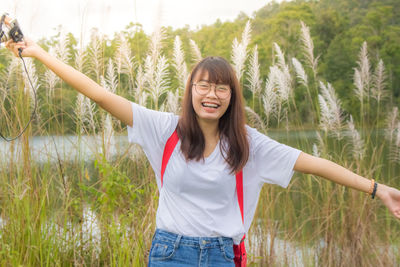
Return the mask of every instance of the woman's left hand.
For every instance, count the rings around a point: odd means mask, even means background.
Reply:
[[[399,190],[392,187],[389,187],[385,185],[379,183],[378,188],[377,195],[382,201],[389,210],[396,218],[400,219],[400,192]]]

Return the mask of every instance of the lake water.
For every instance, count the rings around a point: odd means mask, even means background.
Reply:
[[[99,153],[104,153],[103,148],[103,139],[99,136],[84,136],[80,137],[76,136],[43,136],[39,137],[33,137],[29,139],[29,149],[31,157],[36,163],[55,162],[59,160],[65,161],[84,160],[93,160],[95,155]],[[13,143],[2,141],[0,141],[0,162],[6,163],[13,159],[14,162],[19,162],[22,160],[24,147],[21,138]],[[124,152],[131,147],[126,136],[119,136],[114,138],[109,142],[107,151],[108,155],[112,157]]]

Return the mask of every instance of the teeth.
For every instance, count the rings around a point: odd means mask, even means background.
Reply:
[[[216,104],[205,103],[202,103],[202,104],[204,107],[217,108],[220,106]]]

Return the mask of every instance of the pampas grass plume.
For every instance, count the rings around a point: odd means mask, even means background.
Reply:
[[[372,91],[371,89],[372,97],[375,98],[379,103],[386,95],[387,97],[388,93],[385,89],[387,76],[385,70],[384,64],[382,60],[383,59],[380,59],[374,73],[372,80]]]
[[[350,114],[350,118],[347,122],[347,125],[349,129],[353,147],[353,153],[354,157],[358,160],[362,160],[364,156],[364,143],[360,135],[356,129],[355,128],[354,122],[352,117]]]
[[[182,46],[182,43],[179,37],[180,36],[176,36],[174,41],[173,60],[173,65],[176,71],[178,77],[179,85],[179,91],[183,92],[188,76],[188,72],[187,67],[185,61],[184,54]]]
[[[202,59],[201,51],[200,50],[198,46],[194,40],[190,39],[190,45],[193,53],[193,57],[192,55],[194,61],[197,62],[201,61]]]
[[[247,48],[251,38],[251,26],[250,21],[248,21],[242,34],[242,39],[240,43],[236,38],[233,40],[232,49],[232,58],[233,66],[239,79],[240,81],[244,71],[245,63],[247,56]]]
[[[250,58],[249,75],[249,84],[250,84],[249,88],[250,90],[253,94],[253,96],[260,93],[261,89],[260,69],[260,66],[258,60],[258,51],[257,44],[254,48]]]
[[[317,75],[317,71],[318,59],[319,57],[314,58],[314,46],[310,33],[309,27],[302,21],[301,22],[301,36],[302,46],[305,53],[304,54],[307,60],[307,63],[312,70],[313,70],[314,76],[315,78]]]
[[[296,58],[292,58],[292,62],[295,69],[297,78],[299,79],[301,84],[302,84],[306,87],[308,87],[308,79],[307,74],[306,74],[302,65]]]

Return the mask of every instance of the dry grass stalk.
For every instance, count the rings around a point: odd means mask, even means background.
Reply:
[[[259,115],[259,114],[254,111],[254,110],[247,106],[246,105],[245,109],[247,116],[248,119],[252,127],[254,127],[258,129],[263,132],[265,132],[266,131],[266,127],[262,119]]]
[[[129,46],[129,44],[123,34],[120,34],[118,40],[119,43],[117,52],[115,57],[116,65],[116,69],[117,73],[123,73],[128,75],[130,87],[132,87],[134,83],[134,74],[136,66],[135,61],[135,57],[133,56]]]
[[[398,120],[398,108],[396,107],[394,107],[387,118],[387,122],[386,125],[387,125],[385,133],[386,135],[386,137],[389,141],[391,144],[393,141],[394,135],[395,133]]]
[[[86,64],[86,51],[83,49],[77,49],[75,53],[75,68],[81,72],[83,72],[85,71],[84,67]]]
[[[292,62],[296,72],[296,75],[300,82],[302,84],[306,87],[308,88],[308,78],[306,73],[302,65],[296,58],[292,58]]]
[[[394,152],[394,156],[393,158],[395,162],[400,162],[400,120],[397,124],[395,131],[395,140],[394,145],[395,143]]]
[[[260,66],[258,60],[258,51],[257,44],[254,48],[252,53],[250,57],[250,62],[248,78],[250,91],[253,93],[253,97],[261,92],[261,87],[260,70]]]
[[[182,96],[188,77],[188,73],[187,66],[185,62],[184,54],[182,46],[182,43],[179,37],[180,36],[176,36],[174,41],[173,60],[173,67],[175,68],[177,76],[179,82],[179,86],[178,90]]]
[[[151,36],[149,56],[151,57],[153,65],[155,65],[161,54],[163,43],[162,43],[165,38],[165,32],[163,28],[158,26]]]
[[[262,96],[262,97],[264,112],[267,118],[267,126],[268,126],[271,116],[275,115],[277,111],[277,98],[278,98],[277,94],[275,90],[276,79],[276,75],[274,71],[274,69],[270,68],[270,72],[266,81],[265,88],[265,92]]]
[[[362,108],[363,106],[364,98],[369,97],[370,77],[370,65],[368,55],[367,47],[367,43],[365,42],[364,42],[360,50],[359,57],[359,59],[357,63],[359,67],[354,69],[354,84],[356,88],[355,93],[362,104]]]
[[[390,145],[389,158],[392,162],[400,162],[400,121],[398,118],[398,108],[394,107],[387,119],[385,134],[386,138],[389,142]]]
[[[175,93],[171,91],[168,91],[166,103],[167,103],[167,107],[165,110],[165,111],[174,113],[175,114],[179,114],[180,110],[180,108],[179,101],[180,97],[178,89]]]
[[[359,55],[359,61],[357,62],[358,64],[361,76],[361,80],[363,81],[364,86],[366,86],[369,90],[369,86],[371,83],[371,77],[370,73],[371,69],[369,61],[368,51],[367,47],[367,43],[364,41],[361,48]]]
[[[274,43],[274,48],[275,56],[277,59],[277,64],[271,67],[272,71],[276,77],[275,81],[277,82],[279,94],[281,96],[282,102],[283,102],[287,101],[291,93],[291,86],[292,80],[289,69],[288,65],[286,63],[285,59],[284,54],[281,49],[277,43]]]
[[[196,63],[202,60],[202,57],[201,52],[198,46],[194,40],[190,39],[190,45],[193,53],[192,57],[195,63],[196,61]]]
[[[107,161],[111,161],[111,158],[115,149],[115,145],[114,130],[112,123],[112,118],[110,114],[106,114],[103,118],[103,126],[104,124],[103,133],[103,154],[105,157]]]
[[[91,36],[91,40],[89,46],[89,54],[90,60],[89,65],[89,69],[95,76],[97,81],[100,81],[100,76],[102,75],[103,71],[103,50],[102,45],[103,41],[103,37],[99,34],[98,30],[92,30]]]
[[[63,32],[63,30],[60,31],[60,36],[59,40],[54,48],[54,52],[57,58],[59,59],[63,62],[68,62],[70,58],[69,45],[69,38]]]
[[[250,21],[248,21],[242,34],[242,38],[241,42],[239,42],[236,37],[233,41],[232,48],[232,58],[233,66],[235,70],[239,80],[240,81],[242,77],[244,71],[246,58],[247,58],[247,48],[250,42],[251,36],[251,25]]]
[[[319,151],[318,148],[317,144],[313,143],[312,150],[312,155],[316,157],[320,157],[321,156]]]
[[[139,65],[139,67],[137,69],[135,85],[135,87],[132,87],[132,90],[130,90],[130,94],[134,97],[135,100],[139,102],[140,96],[144,90],[145,89],[146,77],[141,65]]]
[[[115,93],[116,93],[118,86],[118,81],[114,65],[112,59],[110,58],[107,65],[107,69],[105,78],[105,82],[106,82],[110,92]]]
[[[381,100],[388,95],[388,93],[385,89],[387,76],[385,70],[384,64],[382,60],[383,59],[380,59],[373,75],[372,79],[372,83],[371,94],[374,99],[376,99],[379,104]]]
[[[166,58],[162,55],[157,61],[157,65],[155,66],[153,65],[152,58],[149,56],[146,57],[145,66],[146,89],[150,95],[152,100],[154,104],[154,109],[159,109],[159,100],[160,96],[167,92],[169,84],[169,74],[168,69],[169,65]]]
[[[318,60],[319,56],[315,58],[314,57],[314,46],[310,33],[309,27],[302,21],[301,22],[301,39],[305,57],[306,57],[308,66],[313,70],[314,78],[317,76],[317,70]]]
[[[82,94],[78,94],[76,100],[76,102],[74,112],[78,122],[78,126],[80,130],[80,134],[83,134],[84,132],[83,121],[84,123],[85,118],[85,114],[87,114],[85,108],[86,107],[84,101],[85,96]]]
[[[321,111],[320,120],[320,127],[326,131],[333,130],[333,131],[339,140],[342,137],[340,131],[342,127],[342,123],[343,119],[341,108],[341,103],[337,96],[333,87],[328,82],[327,86],[322,82],[320,82],[321,94],[318,95],[319,102]]]
[[[57,85],[60,81],[60,79],[55,73],[50,70],[47,69],[44,74],[45,82],[47,85],[46,93],[48,102],[51,102],[53,98],[55,89]],[[50,49],[49,54],[56,56],[54,49]]]
[[[353,148],[353,153],[354,157],[357,161],[361,161],[364,157],[365,148],[364,143],[364,142],[361,137],[357,130],[355,128],[353,119],[351,115],[350,114],[350,119],[347,121],[347,125],[349,129]]]
[[[25,87],[24,85],[24,88],[25,94],[29,94],[31,100],[30,103],[32,107],[36,104],[34,103],[35,99],[35,93],[38,89],[40,85],[38,76],[37,75],[35,66],[32,59],[30,58],[26,58],[25,61],[26,67],[29,75],[29,79],[28,77],[24,70],[21,70],[23,74]],[[23,68],[22,64],[20,68]]]
[[[96,132],[95,113],[96,115],[96,104],[89,99],[88,97],[84,97],[85,115],[83,121],[84,122],[90,126],[91,132],[93,134],[97,133]]]

